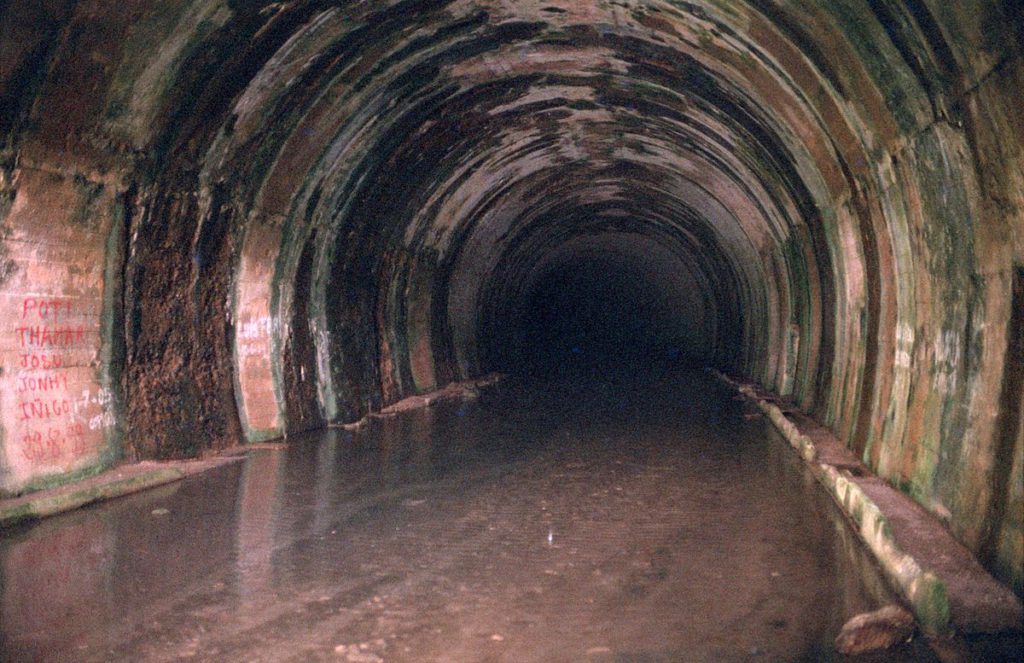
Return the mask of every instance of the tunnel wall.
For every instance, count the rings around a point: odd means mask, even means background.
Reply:
[[[392,402],[488,371],[500,325],[540,260],[574,245],[574,237],[640,233],[678,258],[678,273],[694,272],[713,330],[711,363],[762,385],[821,419],[880,475],[921,502],[1019,592],[1024,558],[1020,288],[1024,251],[1024,134],[1020,10],[1013,3],[862,0],[838,2],[589,2],[413,1],[384,3],[49,0],[0,3],[0,290],[8,321],[2,353],[0,491],[16,494],[131,459],[186,457],[359,417]]]

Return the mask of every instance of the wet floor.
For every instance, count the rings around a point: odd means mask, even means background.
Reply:
[[[288,449],[255,451],[245,460],[169,486],[5,533],[0,543],[0,660],[9,661],[815,661],[836,659],[831,643],[846,618],[896,600],[796,456],[736,400],[702,372],[642,376],[613,372],[583,387],[571,380],[530,388],[507,384],[474,404],[442,405],[373,423],[357,433],[334,430],[289,440]],[[923,650],[919,646],[892,653],[887,660],[919,660]]]

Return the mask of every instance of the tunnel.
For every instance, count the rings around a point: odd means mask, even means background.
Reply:
[[[1024,589],[1024,123],[1024,12],[1013,0],[590,0],[119,0],[0,1],[0,305],[9,312],[0,361],[0,497],[11,498],[74,483],[120,464],[210,457],[238,445],[257,445],[355,424],[396,404],[494,374],[532,380],[709,370],[749,386],[835,437],[865,468],[934,517],[1018,598]]]

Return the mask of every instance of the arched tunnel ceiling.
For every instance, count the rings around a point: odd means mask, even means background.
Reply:
[[[16,317],[27,291],[73,296],[92,329],[73,359],[93,401],[97,455],[174,456],[356,418],[399,399],[517,362],[528,300],[559,274],[608,274],[595,293],[632,280],[653,308],[660,337],[688,340],[685,352],[791,399],[829,426],[876,470],[955,522],[976,549],[985,537],[970,516],[1008,497],[976,478],[1015,453],[1004,416],[992,413],[1006,383],[1013,283],[1024,260],[1020,15],[1015,3],[869,0],[638,0],[170,1],[51,0],[0,5],[0,217],[5,218],[5,285]],[[46,260],[71,267],[42,272],[17,247],[84,247],[70,258],[46,248]],[[4,404],[5,422],[23,404]]]
[[[428,305],[452,327],[451,365],[439,369],[452,377],[486,370],[474,352],[480,332],[481,292],[510,291],[494,282],[520,278],[515,269],[505,274],[517,245],[528,245],[518,260],[529,263],[576,232],[598,230],[572,221],[583,209],[592,219],[617,215],[639,225],[639,230],[690,247],[690,262],[716,262],[715,283],[732,285],[723,298],[740,300],[752,323],[745,337],[778,349],[777,321],[766,322],[790,304],[773,279],[785,278],[780,250],[798,227],[816,238],[819,255],[807,254],[832,270],[843,270],[842,255],[828,255],[829,238],[817,219],[844,190],[831,137],[796,85],[755,41],[741,37],[735,15],[667,4],[594,7],[449,2],[436,12],[412,11],[400,4],[355,23],[343,11],[329,10],[297,33],[271,60],[236,105],[230,133],[224,130],[213,150],[224,164],[261,163],[261,159],[239,159],[239,152],[286,141],[282,154],[311,152],[301,168],[287,158],[288,173],[254,174],[252,195],[260,212],[281,215],[296,239],[318,228],[313,301],[323,299],[319,326],[344,336],[344,312],[331,310],[325,292],[345,291],[350,319],[365,320],[378,305],[385,316],[398,315],[405,304],[371,283],[373,274],[392,268],[390,283],[426,278],[415,265],[383,267],[389,245],[415,256],[430,253],[452,287],[451,301]],[[385,401],[408,389],[402,383],[432,385],[438,367],[422,369],[433,357],[415,359],[421,375],[401,376],[401,366],[366,365],[366,347],[341,360],[348,375],[323,376],[324,400],[331,404],[359,384],[396,383],[381,395]],[[318,346],[320,367],[331,366],[331,344]],[[290,283],[296,260],[285,260],[281,282]],[[306,194],[278,203],[278,190]],[[409,329],[408,337],[430,336],[433,329]],[[739,366],[735,350],[719,362]],[[225,177],[213,169],[211,181]]]

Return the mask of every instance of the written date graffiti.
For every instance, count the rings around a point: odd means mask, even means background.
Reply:
[[[44,461],[59,461],[68,454],[77,457],[86,454],[90,449],[86,436],[84,424],[78,423],[72,423],[64,426],[49,427],[45,433],[40,430],[31,429],[24,432],[22,436],[22,454],[27,460],[35,462]]]

